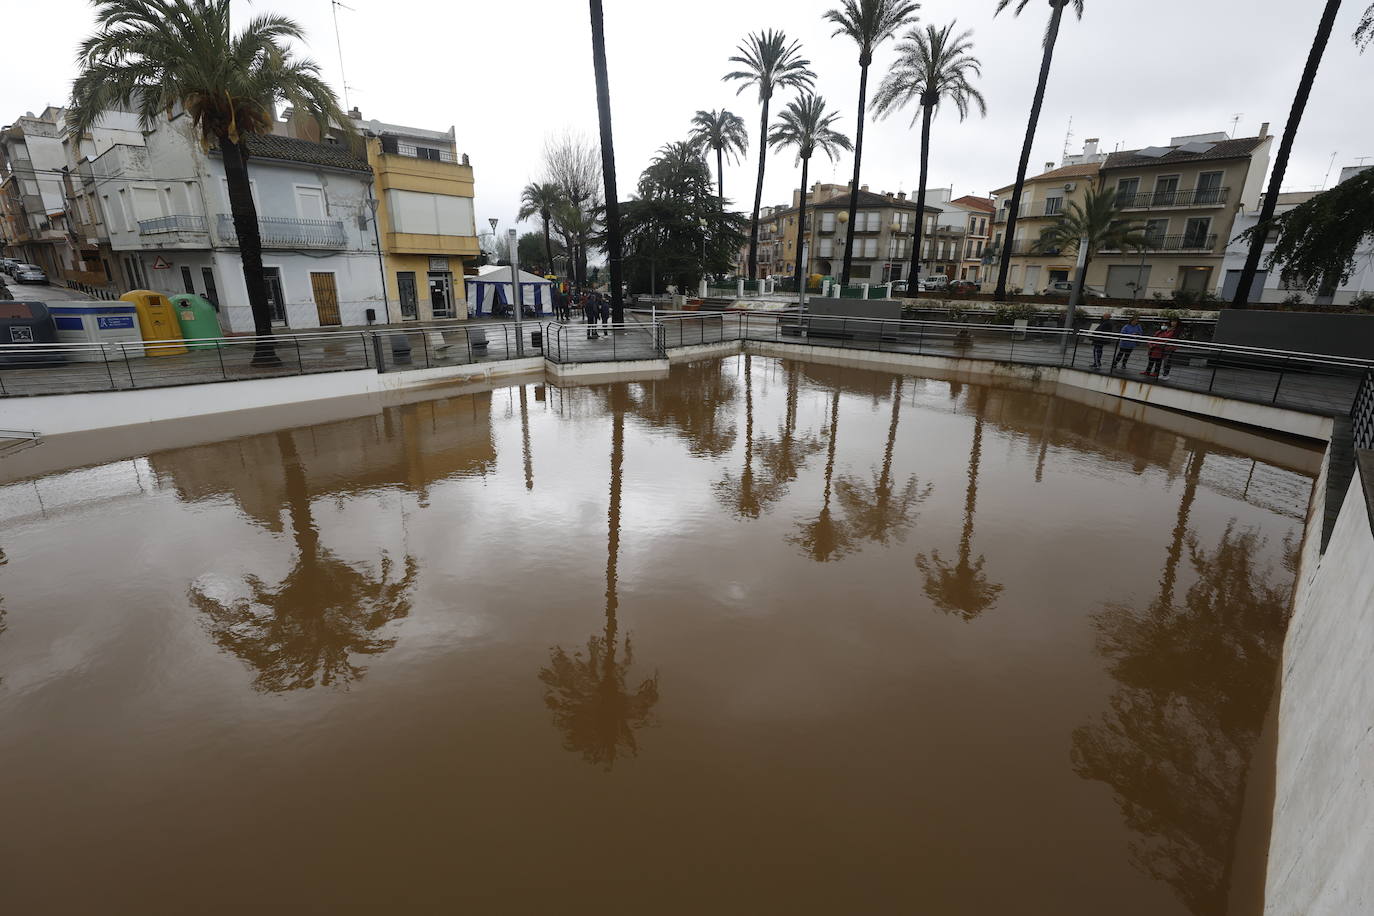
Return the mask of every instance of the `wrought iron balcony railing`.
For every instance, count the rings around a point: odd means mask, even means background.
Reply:
[[[1178,207],[1220,206],[1225,204],[1229,195],[1229,188],[1201,188],[1151,191],[1132,194],[1118,194],[1116,200],[1119,207],[1123,209],[1156,209]]]
[[[1146,249],[1147,253],[1198,252],[1211,252],[1215,249],[1218,237],[1216,234],[1193,234],[1158,236],[1149,236],[1151,246]],[[1119,252],[1121,248],[1111,248],[1101,245],[1097,250],[1104,253]]]
[[[261,242],[264,247],[283,249],[337,249],[345,247],[346,237],[342,221],[331,219],[309,219],[260,216],[258,221]],[[218,214],[218,235],[221,241],[228,245],[238,245],[232,214]]]
[[[203,216],[191,214],[176,214],[138,221],[139,234],[146,235],[175,232],[184,232],[203,233],[207,232],[205,221]]]

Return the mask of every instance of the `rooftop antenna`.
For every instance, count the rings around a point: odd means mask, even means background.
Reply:
[[[1336,158],[1338,154],[1338,151],[1334,151],[1331,155],[1325,175],[1320,189],[1325,189]]]
[[[1061,160],[1061,165],[1065,162],[1069,155],[1070,144],[1072,136],[1072,126],[1073,118],[1071,114],[1066,131],[1063,150]]]
[[[1230,134],[1233,139],[1236,135],[1240,119],[1243,117],[1243,113],[1237,113],[1233,116]]]
[[[1366,161],[1374,157],[1367,156],[1363,157],[1356,158],[1356,166],[1363,166]]]
[[[330,0],[334,26],[336,35],[336,45],[338,52],[341,80],[344,96],[344,105],[345,111],[351,110],[348,94],[349,89],[344,68],[340,33],[337,15],[337,10],[341,7],[346,10],[355,11],[352,7],[346,5],[338,0]]]

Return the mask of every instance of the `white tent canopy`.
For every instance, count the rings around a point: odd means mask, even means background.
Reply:
[[[512,267],[488,265],[480,268],[478,275],[465,277],[466,294],[472,316],[503,313],[514,301],[512,282]],[[518,277],[522,304],[537,314],[545,314],[550,310],[552,303],[552,282],[544,278],[521,270]]]

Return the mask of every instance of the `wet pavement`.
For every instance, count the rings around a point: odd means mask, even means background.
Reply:
[[[566,388],[532,384],[458,394],[311,426],[298,426],[45,473],[0,484],[0,866],[6,912],[408,911],[439,906],[485,913],[886,913],[1225,914],[1261,878],[1264,816],[1265,726],[1316,452],[1133,404],[1128,413],[1044,393],[744,356],[674,366],[667,378]]]

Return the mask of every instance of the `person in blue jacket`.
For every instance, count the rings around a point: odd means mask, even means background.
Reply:
[[[1127,314],[1126,323],[1118,332],[1122,335],[1128,335],[1119,340],[1118,349],[1113,361],[1113,370],[1119,365],[1124,371],[1134,350],[1138,345],[1138,341],[1131,339],[1131,336],[1141,336],[1145,332],[1136,314]]]

